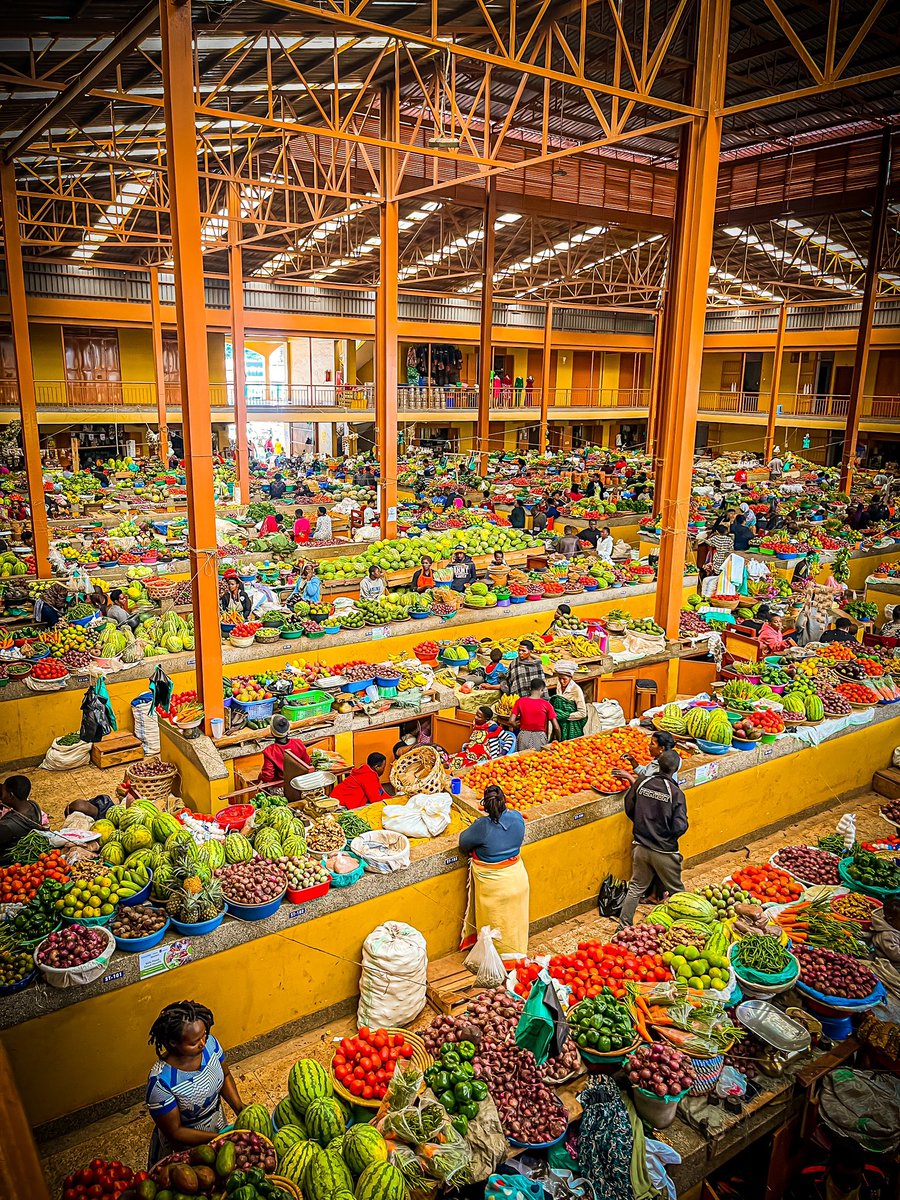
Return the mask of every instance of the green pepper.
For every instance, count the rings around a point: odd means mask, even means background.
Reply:
[[[456,1115],[451,1118],[451,1125],[459,1132],[461,1136],[466,1137],[468,1130],[468,1119],[464,1116],[460,1115]]]
[[[436,1095],[448,1090],[451,1088],[451,1076],[446,1070],[438,1069],[431,1084],[432,1088]]]
[[[597,1041],[596,1046],[599,1053],[608,1053],[611,1049],[611,1040],[609,1036],[600,1036]]]
[[[471,1102],[462,1103],[459,1107],[459,1113],[470,1121],[476,1119],[478,1114],[478,1104],[470,1101]]]
[[[449,1090],[440,1095],[439,1098],[440,1102],[447,1111],[452,1114],[456,1111],[457,1107],[455,1093]]]
[[[473,1100],[480,1102],[486,1100],[488,1093],[488,1087],[482,1080],[474,1080],[471,1086],[472,1096]]]
[[[458,1067],[461,1061],[458,1054],[455,1051],[451,1050],[446,1052],[442,1051],[441,1056],[441,1066],[444,1068],[449,1068]]]
[[[457,1053],[457,1045],[454,1043],[448,1042],[441,1045],[439,1052],[439,1057],[443,1058],[445,1054],[452,1053]]]
[[[474,1058],[475,1054],[475,1047],[473,1043],[469,1041],[461,1041],[457,1046],[457,1051],[461,1059],[466,1060],[470,1060]]]
[[[467,1080],[456,1084],[453,1089],[454,1095],[458,1101],[463,1102],[471,1100],[471,1085]]]
[[[467,1061],[460,1063],[459,1072],[462,1078],[471,1080],[474,1076],[474,1068],[472,1063]]]

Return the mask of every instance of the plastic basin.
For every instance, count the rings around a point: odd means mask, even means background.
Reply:
[[[215,815],[215,821],[222,828],[228,830],[239,830],[254,811],[255,807],[249,804],[230,805]]]
[[[226,899],[226,903],[229,914],[243,921],[255,921],[264,919],[273,915],[277,912],[281,905],[286,893],[284,892],[272,900],[262,904],[244,905]]]
[[[121,899],[118,904],[125,907],[138,905],[146,901],[149,897],[153,879],[153,873],[151,870],[149,880],[142,888],[131,897]]]
[[[227,912],[223,909],[216,917],[204,922],[188,923],[179,921],[172,917],[170,919],[170,925],[179,932],[188,935],[201,936],[211,933],[221,925]]]
[[[139,952],[151,949],[161,943],[170,925],[170,920],[167,919],[164,925],[158,931],[141,938],[123,938],[115,937],[117,949],[127,952]]]
[[[329,890],[331,886],[331,880],[305,889],[288,889],[286,896],[287,900],[291,903],[300,904],[310,900],[324,896]]]

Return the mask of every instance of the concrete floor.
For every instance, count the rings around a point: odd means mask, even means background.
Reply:
[[[65,1175],[97,1157],[118,1158],[136,1169],[145,1166],[153,1125],[142,1104],[134,1106],[93,1125],[41,1145],[39,1149],[51,1196],[59,1195]],[[871,840],[894,831],[877,813],[883,799],[870,791],[849,803],[841,802],[811,818],[797,821],[783,830],[760,839],[750,840],[744,848],[718,856],[685,872],[685,880],[691,887],[720,881],[746,861],[764,862],[782,845],[814,843],[817,838],[834,831],[837,820],[846,811],[856,812],[860,840]],[[286,1093],[288,1072],[297,1058],[312,1056],[326,1062],[331,1038],[355,1031],[355,1023],[348,1018],[316,1031],[290,1039],[276,1047],[232,1065],[244,1103],[261,1102],[271,1110]],[[535,953],[567,952],[579,939],[612,935],[615,923],[591,912],[545,931],[531,939],[530,950]],[[103,776],[104,786],[92,790],[109,790],[111,772],[92,772],[77,784]],[[420,1024],[428,1024],[433,1013],[426,1008]],[[37,788],[49,773],[40,772]]]
[[[27,776],[32,782],[32,797],[48,815],[52,826],[59,827],[66,805],[76,799],[89,799],[99,794],[114,795],[117,787],[124,781],[125,765],[103,769],[88,765],[71,770],[61,772],[47,771],[38,766],[25,768],[14,773]]]

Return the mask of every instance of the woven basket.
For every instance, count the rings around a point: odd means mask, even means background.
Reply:
[[[707,1058],[701,1058],[689,1056],[695,1075],[695,1080],[689,1090],[689,1095],[704,1095],[713,1091],[723,1071],[725,1059],[723,1054]]]
[[[412,749],[394,762],[390,774],[390,781],[398,794],[410,796],[421,793],[433,794],[449,790],[449,777],[443,765],[440,755],[433,746],[423,745]]]
[[[149,579],[144,581],[144,586],[149,598],[155,600],[173,599],[178,591],[178,582],[159,579]]]
[[[303,1200],[303,1195],[299,1187],[292,1181],[282,1176],[274,1175],[268,1177],[269,1181],[297,1200]]]
[[[131,786],[138,795],[153,802],[166,801],[173,790],[173,785],[178,775],[177,767],[167,763],[163,763],[168,768],[165,774],[161,773],[150,778],[139,775],[134,775],[132,766],[126,769],[126,779]],[[149,761],[145,759],[133,766],[144,765]]]
[[[434,1060],[427,1050],[424,1041],[420,1036],[405,1029],[394,1027],[387,1027],[382,1031],[389,1034],[402,1034],[406,1040],[413,1048],[413,1056],[409,1061],[418,1071],[423,1072],[432,1064]],[[329,1069],[335,1093],[343,1100],[355,1106],[378,1109],[383,1101],[375,1098],[365,1099],[360,1096],[354,1096],[333,1074],[333,1064],[329,1063]],[[336,1045],[332,1054],[332,1060],[337,1050]]]

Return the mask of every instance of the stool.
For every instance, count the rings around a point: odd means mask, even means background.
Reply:
[[[652,679],[636,679],[635,686],[634,708],[636,716],[641,716],[647,709],[656,707],[657,699],[657,685]]]

